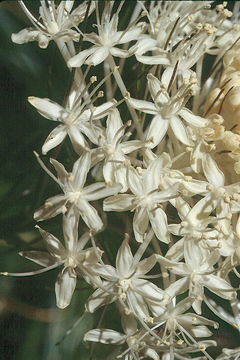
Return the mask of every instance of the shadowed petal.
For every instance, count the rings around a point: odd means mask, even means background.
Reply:
[[[77,281],[77,277],[70,268],[65,268],[58,276],[55,286],[56,302],[58,307],[62,309],[66,308],[70,303],[71,301],[72,296],[76,286]]]
[[[65,138],[67,134],[66,126],[64,125],[59,125],[51,132],[45,141],[43,146],[42,147],[42,153],[45,154],[50,150],[54,148],[60,144]]]

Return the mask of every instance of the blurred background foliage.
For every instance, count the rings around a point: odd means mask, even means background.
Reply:
[[[0,199],[1,203],[0,222],[0,271],[23,272],[39,269],[37,265],[19,256],[17,251],[44,248],[39,233],[34,228],[33,212],[49,197],[60,192],[57,186],[41,169],[33,154],[33,149],[41,154],[41,147],[45,139],[53,127],[51,122],[41,117],[27,101],[27,96],[48,97],[61,104],[71,81],[71,75],[52,40],[46,50],[40,49],[36,42],[20,45],[11,42],[11,34],[25,27],[30,26],[17,1],[2,1],[0,5],[0,82],[1,86],[0,107],[1,130],[0,141],[1,166],[0,171]],[[84,281],[79,280],[71,305],[65,310],[56,309],[55,303],[54,284],[60,268],[47,273],[31,277],[16,278],[0,277],[0,360],[59,360],[63,359],[74,360],[88,360],[115,359],[119,352],[114,347],[84,343],[82,339],[85,332],[89,329],[100,326],[121,331],[117,313],[112,305],[98,311],[93,315],[87,314],[69,336],[65,336],[67,332],[79,318],[84,309],[84,303],[93,290]],[[112,262],[122,239],[123,230],[127,221],[116,215],[112,221],[112,228],[99,237],[103,248]],[[224,323],[219,332],[215,334],[215,340],[219,341],[222,347],[234,347],[238,345],[238,332]],[[51,157],[57,157],[70,170],[75,157],[69,143],[66,140],[61,148],[51,152]],[[61,218],[58,217],[44,222],[41,226],[61,239],[62,237]],[[125,75],[130,87],[136,75],[133,70],[146,72],[146,68],[141,70],[133,66],[128,66]],[[121,20],[123,24],[135,1],[128,2],[122,11],[124,15]],[[27,4],[37,16],[39,2],[27,0]],[[217,319],[205,308],[205,315],[215,320]],[[43,159],[47,165],[48,155]],[[218,353],[213,350],[213,357]],[[104,311],[104,320],[101,319]],[[91,18],[89,22],[91,28]]]

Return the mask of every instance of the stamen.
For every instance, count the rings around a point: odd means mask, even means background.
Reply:
[[[54,174],[52,174],[52,172],[48,169],[40,158],[39,154],[35,151],[33,151],[33,152],[36,157],[38,162],[43,169],[62,189],[62,183],[58,180],[60,179],[56,178]]]
[[[72,332],[79,324],[83,319],[87,312],[85,311],[84,311],[77,321],[75,321],[73,325],[68,329],[61,339],[55,344],[57,346],[61,344],[65,339],[66,337],[72,333]]]
[[[104,265],[104,263],[100,255],[93,236],[91,229],[89,233],[89,234],[91,241],[92,245],[94,249],[95,254],[98,259],[99,262],[103,265]]]
[[[46,28],[33,16],[26,6],[22,0],[19,0],[19,3],[25,13],[34,26],[40,30],[46,31]]]
[[[227,96],[232,90],[233,88],[234,90],[235,86],[232,86],[227,92],[224,97],[221,103],[218,113],[220,116],[223,106],[223,104]]]
[[[58,262],[48,267],[44,268],[34,271],[22,273],[18,273],[4,272],[0,272],[0,275],[6,276],[19,277],[24,277],[36,275],[46,272],[55,268],[59,266],[64,262],[62,261],[60,262]]]
[[[179,324],[178,323],[178,328],[188,336],[194,344],[198,346],[199,345],[191,335]],[[210,360],[214,360],[213,359],[204,349],[201,349],[201,353],[202,351],[206,357]]]
[[[216,316],[220,318],[224,321],[231,325],[231,326],[235,327],[235,324],[230,321],[214,308],[208,300],[206,296],[204,296],[204,301],[209,308]]]
[[[173,72],[170,80],[168,85],[167,92],[170,93],[171,88],[173,84],[177,70],[178,64],[179,64],[179,60],[177,60],[176,64],[175,64]]]
[[[231,81],[231,79],[228,79],[223,85],[223,87],[219,93],[210,105],[204,114],[203,117],[206,117],[209,112],[220,97],[224,91],[225,90],[224,88],[227,83]]]
[[[132,21],[122,33],[119,39],[119,42],[122,38],[127,32],[131,27],[135,26],[135,24],[136,24],[138,20],[139,20],[144,16],[141,14],[133,21]]]
[[[164,48],[164,50],[166,50],[170,40],[173,34],[180,19],[180,17],[178,17],[174,24],[174,25],[166,41]]]

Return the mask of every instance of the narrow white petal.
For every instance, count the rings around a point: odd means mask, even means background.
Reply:
[[[74,164],[72,172],[73,182],[74,189],[76,189],[76,191],[81,191],[83,188],[86,181],[87,176],[91,165],[91,156],[90,152],[86,151]]]
[[[71,125],[68,130],[68,134],[71,140],[73,147],[77,154],[81,154],[84,149],[88,149],[88,145],[82,134],[81,128],[79,126],[75,125]]]
[[[165,119],[164,119],[159,115],[158,115],[153,118],[149,127],[146,132],[146,140],[150,140],[149,144],[148,142],[148,147],[153,148],[159,144],[165,135],[168,129],[169,125],[169,120]]]
[[[136,140],[131,140],[124,142],[120,144],[119,143],[119,147],[124,154],[128,154],[142,147],[143,147],[143,145],[142,141]]]
[[[149,218],[154,232],[159,240],[165,243],[169,243],[170,240],[169,235],[167,220],[167,217],[165,213],[161,208],[157,208],[157,209],[151,211],[150,209],[149,214]]]
[[[131,28],[122,36],[122,32],[118,32],[120,36],[120,40],[118,40],[118,43],[121,44],[132,41],[133,40],[137,40],[139,36],[142,32],[143,31],[143,27],[144,23],[139,23],[135,26],[134,26]]]
[[[207,153],[203,160],[202,164],[204,173],[207,179],[210,183],[216,187],[219,187],[224,186],[225,178],[223,173],[219,168],[216,163],[213,159],[210,154]]]
[[[143,237],[147,229],[149,221],[147,210],[144,208],[137,208],[134,215],[133,222],[133,228],[135,235],[136,239],[138,242],[142,242],[143,241]]]
[[[209,122],[210,121],[206,119],[199,116],[195,115],[189,110],[186,107],[179,112],[179,114],[185,121],[191,125],[198,127],[206,127]]]
[[[156,56],[150,56],[136,55],[137,60],[142,63],[149,65],[170,65],[170,61],[167,57],[162,55]]]
[[[185,127],[179,117],[175,116],[176,117],[172,117],[170,121],[170,125],[175,135],[183,144],[191,146],[192,145],[193,145],[188,135]]]
[[[99,144],[99,139],[104,136],[104,129],[101,127],[88,122],[82,122],[81,125],[81,130],[87,137],[91,142],[97,145]]]
[[[84,341],[88,341],[99,342],[105,344],[115,344],[119,345],[124,343],[126,339],[126,336],[120,333],[113,330],[107,329],[95,329],[88,331],[84,336]]]
[[[62,208],[66,201],[65,195],[61,194],[62,195],[57,195],[50,198],[46,200],[45,204],[39,208],[39,209],[34,212],[34,218],[36,221],[40,221],[48,219],[53,217],[57,215],[62,212]]]
[[[76,210],[77,209],[71,208],[67,213],[67,214],[63,216],[63,228],[65,244],[66,249],[70,252],[75,251],[76,251],[78,240],[78,224],[79,216]]]
[[[113,295],[111,295],[111,292],[113,292],[114,288],[112,283],[108,284],[107,282],[103,282],[103,287],[108,291],[105,291],[101,289],[97,289],[88,299],[85,305],[86,311],[92,313],[98,309],[100,307],[107,304],[111,303],[116,300],[117,297]]]
[[[116,47],[111,47],[110,50],[111,55],[115,57],[125,58],[129,57],[129,52],[126,50],[121,49]]]
[[[132,282],[132,288],[146,300],[149,299],[153,301],[161,301],[163,297],[164,291],[154,284],[149,281],[142,279],[133,279]]]
[[[98,120],[108,115],[109,111],[111,111],[113,108],[116,102],[114,101],[109,101],[105,103],[94,108],[93,114],[92,111],[89,109],[85,110],[81,115],[81,119],[87,121],[92,117],[93,120]]]
[[[128,101],[129,104],[134,108],[148,114],[152,114],[156,115],[157,114],[157,110],[155,104],[151,102],[143,100],[133,99],[135,98],[130,98]]]
[[[157,260],[155,255],[153,255],[149,257],[144,259],[138,263],[137,267],[136,274],[140,275],[144,275],[148,273],[154,266]]]
[[[123,242],[118,251],[116,259],[116,269],[120,276],[120,277],[125,278],[127,278],[130,274],[131,276],[131,271],[133,260],[133,256],[130,247],[128,243],[128,238],[126,238]]]
[[[71,67],[81,67],[85,62],[86,58],[95,52],[96,48],[97,47],[92,47],[92,48],[85,50],[82,51],[78,54],[73,57],[69,60],[68,61],[68,66]]]
[[[92,184],[84,188],[84,196],[87,201],[91,201],[100,199],[113,195],[117,193],[121,190],[122,186],[119,184],[118,184],[111,186],[106,186],[106,184],[104,183],[94,183],[96,184]]]
[[[95,66],[99,64],[105,60],[109,54],[110,51],[109,51],[108,47],[98,47],[96,48],[95,48],[93,53],[85,60],[85,63],[89,65]]]
[[[71,301],[72,296],[76,286],[77,281],[77,277],[76,276],[69,268],[65,268],[58,276],[57,280],[55,284],[55,290],[57,306],[62,309],[66,308],[69,305]]]
[[[45,141],[43,146],[42,147],[42,153],[45,154],[50,150],[54,148],[60,144],[65,138],[67,134],[66,126],[64,125],[59,125],[51,132]]]
[[[112,196],[104,200],[103,206],[103,210],[106,211],[126,211],[131,210],[134,206],[133,202],[135,198],[135,196],[126,194],[120,194],[118,195]]]
[[[143,195],[142,177],[141,176],[133,167],[129,167],[127,171],[127,178],[129,186],[130,189],[133,194],[138,195]]]
[[[110,144],[115,144],[118,139],[124,134],[124,129],[123,129],[119,131],[119,130],[123,125],[120,115],[119,111],[116,109],[112,109],[114,110],[111,110],[108,116],[106,123],[106,128],[107,142]],[[117,136],[116,138],[116,133],[118,133]]]
[[[236,293],[230,284],[225,280],[215,275],[206,275],[205,277],[204,275],[202,281],[205,287],[206,287],[214,293],[221,297],[225,299],[231,300],[236,298]]]
[[[56,263],[58,259],[55,259],[57,258],[50,255],[50,254],[45,251],[37,251],[33,250],[31,251],[23,251],[19,253],[22,256],[42,266],[47,267],[48,267]]]
[[[163,104],[167,102],[168,102],[168,98],[166,94],[162,92],[162,85],[160,81],[152,74],[151,73],[147,75],[148,85],[154,103],[158,103]]]
[[[99,276],[106,280],[111,281],[113,282],[118,280],[118,275],[115,268],[113,266],[109,265],[101,265],[103,264],[95,263],[97,264],[92,264],[92,271]],[[113,287],[113,284],[112,285]]]
[[[183,259],[184,247],[184,243],[185,239],[183,238],[179,240],[168,250],[168,252],[166,254],[166,258],[167,258],[174,261],[181,261],[179,260]]]
[[[55,102],[47,98],[40,98],[32,96],[30,96],[29,98],[28,96],[28,100],[38,111],[38,112],[46,118],[52,120],[57,121],[61,121],[62,116],[67,113],[65,109],[61,106]]]
[[[56,256],[59,258],[63,258],[65,255],[65,249],[61,242],[54,236],[51,233],[47,232],[39,227],[38,228],[42,236],[48,250],[52,256]]]
[[[63,164],[62,164],[55,159],[51,158],[50,161],[51,163],[54,167],[57,173],[58,178],[63,185],[65,185],[67,182],[69,174],[66,170]]]
[[[83,220],[87,225],[90,229],[97,231],[101,230],[102,226],[103,228],[103,223],[101,219],[98,214],[97,210],[86,201],[84,200],[80,200],[77,204],[77,208],[79,209],[80,213],[81,216]]]

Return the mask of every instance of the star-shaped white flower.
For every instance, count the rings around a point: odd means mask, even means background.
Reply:
[[[79,23],[83,21],[88,7],[88,3],[86,0],[71,12],[74,2],[75,1],[69,0],[60,2],[59,6],[56,6],[54,1],[47,1],[43,0],[39,9],[39,12],[42,23],[34,17],[23,2],[24,1],[19,1],[19,2],[25,13],[34,26],[36,28],[29,28],[21,30],[18,34],[12,34],[12,40],[14,43],[21,44],[37,40],[41,48],[47,48],[50,40],[68,42],[72,40],[78,42],[80,36],[78,31],[71,29],[77,27]],[[93,2],[91,2],[88,12],[89,16],[92,13],[95,7]]]
[[[127,137],[131,135],[131,133],[125,133],[125,128],[131,125],[131,121],[127,122],[125,126],[122,121],[118,109],[113,109],[109,114],[106,123],[106,134],[99,138],[99,147],[91,151],[92,157],[92,162],[100,161],[104,160],[103,169],[103,176],[106,182],[110,184],[119,183],[122,185],[121,192],[126,192],[128,188],[126,173],[127,172],[125,164],[125,160],[127,160],[126,154],[130,153],[138,149],[144,145],[140,140],[123,141],[124,137]]]
[[[166,214],[161,205],[162,203],[166,203],[169,199],[176,197],[178,193],[178,185],[177,183],[165,189],[161,189],[159,182],[159,174],[161,167],[161,161],[153,161],[148,167],[147,169],[138,168],[137,170],[132,167],[128,167],[128,183],[132,194],[120,194],[104,200],[104,211],[122,211],[135,210],[133,225],[134,233],[137,241],[142,242],[148,227],[149,220],[150,221],[154,232],[159,240],[167,243],[170,241]]]
[[[49,233],[37,226],[42,236],[48,251],[36,251],[38,250],[24,251],[20,252],[20,255],[42,266],[42,269],[24,273],[3,273],[3,275],[16,276],[29,276],[39,274],[63,265],[63,269],[58,276],[55,285],[55,289],[57,306],[62,309],[69,305],[77,283],[77,276],[80,275],[88,282],[92,275],[90,271],[92,264],[96,263],[103,253],[99,250],[101,249],[90,248],[83,250],[89,239],[89,233],[84,234],[78,241],[78,223],[79,217],[73,209],[63,216],[63,229],[65,246],[53,235]]]
[[[103,129],[99,125],[95,125],[94,121],[102,118],[107,115],[108,111],[115,106],[115,101],[110,101],[97,107],[87,107],[85,102],[81,103],[81,99],[76,98],[75,94],[71,94],[66,108],[47,98],[29,97],[28,100],[38,111],[41,115],[50,120],[62,123],[56,127],[48,136],[42,148],[43,155],[45,153],[59,145],[65,138],[68,134],[76,152],[78,153],[82,152],[82,149],[89,148],[88,144],[84,138],[83,134],[87,136],[94,145],[98,143],[99,136],[103,134]]]
[[[93,312],[99,307],[113,302],[119,299],[124,303],[126,308],[130,309],[133,313],[142,318],[148,317],[149,315],[148,304],[150,308],[153,303],[157,303],[162,299],[163,291],[154,284],[149,281],[144,279],[145,275],[152,269],[156,262],[155,255],[153,255],[140,261],[137,261],[138,251],[133,257],[128,241],[127,235],[118,251],[116,259],[116,268],[110,265],[106,265],[98,263],[92,267],[92,271],[104,279],[100,284],[96,282],[96,286],[100,288],[94,292],[87,301],[86,306],[87,311]]]
[[[80,67],[84,64],[96,66],[102,62],[110,55],[122,58],[125,58],[129,56],[129,51],[121,49],[116,45],[127,43],[137,39],[142,32],[144,23],[140,23],[136,25],[133,24],[124,31],[117,31],[118,23],[118,18],[119,12],[123,3],[120,4],[118,11],[111,16],[112,9],[114,2],[110,1],[105,3],[105,6],[101,20],[101,23],[97,15],[98,24],[97,24],[98,34],[94,33],[86,34],[83,39],[85,41],[89,41],[95,45],[87,49],[82,51],[78,54],[73,57],[68,61],[68,65],[72,67]],[[98,8],[97,11],[98,14]]]
[[[69,209],[73,208],[79,212],[83,220],[90,229],[97,231],[101,229],[103,225],[102,221],[97,212],[97,210],[88,202],[103,198],[118,192],[121,188],[121,185],[117,184],[111,187],[102,182],[95,183],[84,187],[85,182],[91,165],[91,156],[89,152],[86,152],[75,162],[71,173],[68,173],[65,169],[63,165],[56,160],[51,159],[51,162],[55,168],[58,175],[57,179],[52,173],[52,176],[64,192],[64,194],[54,196],[46,200],[45,204],[38,210],[34,213],[34,217],[38,222],[55,216],[60,213],[65,213]]]
[[[192,145],[192,142],[187,132],[185,122],[191,126],[201,127],[206,126],[208,120],[195,115],[189,110],[185,106],[186,101],[192,96],[193,87],[195,83],[195,79],[193,74],[186,80],[174,95],[170,96],[166,89],[164,73],[161,82],[154,76],[149,73],[147,77],[148,81],[148,86],[152,97],[153,103],[148,101],[130,98],[128,101],[132,107],[145,113],[154,115],[149,126],[146,131],[145,138],[146,136],[146,147],[153,148],[159,144],[164,137],[170,127],[176,138],[186,145]]]

